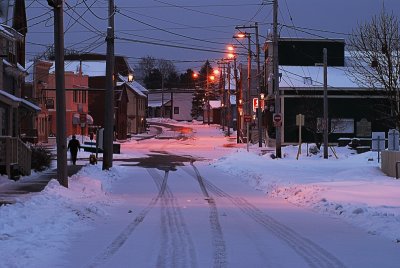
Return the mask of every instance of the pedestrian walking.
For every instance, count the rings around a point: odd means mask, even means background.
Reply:
[[[75,135],[73,135],[71,140],[70,140],[68,144],[68,148],[70,151],[71,156],[71,160],[73,164],[73,165],[77,165],[76,164],[78,149],[79,151],[81,147],[79,141],[77,140]]]

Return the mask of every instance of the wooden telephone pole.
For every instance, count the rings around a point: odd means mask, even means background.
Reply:
[[[107,44],[106,67],[106,80],[105,103],[105,112],[104,135],[104,142],[103,146],[104,150],[103,155],[103,170],[111,168],[113,163],[113,144],[114,122],[114,0],[109,0],[109,19],[107,31],[107,39],[106,37]]]
[[[53,7],[54,13],[54,40],[55,62],[56,93],[56,118],[57,122],[56,125],[57,131],[56,135],[57,151],[57,178],[60,184],[65,187],[68,187],[67,160],[66,128],[66,104],[65,95],[64,60],[64,36],[63,13],[63,0],[48,0],[49,6]]]

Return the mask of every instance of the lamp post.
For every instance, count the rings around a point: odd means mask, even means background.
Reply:
[[[252,58],[251,45],[251,35],[245,32],[240,32],[232,37],[237,38],[235,39],[247,38],[248,42],[248,61],[247,66],[248,64],[247,71],[247,87],[245,104],[246,108],[246,114],[248,117],[251,113],[250,91],[251,85],[251,62]],[[249,141],[249,122],[246,122],[246,126],[247,144]]]
[[[259,40],[258,23],[256,22],[255,21],[254,25],[242,26],[236,26],[235,29],[254,29],[255,31],[256,43],[256,49],[257,71],[257,101],[258,105],[256,109],[257,118],[258,135],[259,147],[262,147],[262,114],[260,104],[261,104],[261,100],[260,96],[262,85],[261,73],[260,60],[260,49]],[[248,36],[249,41],[248,44],[250,59],[251,60],[250,35],[251,34],[246,33]]]

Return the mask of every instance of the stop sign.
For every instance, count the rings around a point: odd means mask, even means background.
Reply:
[[[275,114],[273,114],[273,121],[276,123],[278,123],[282,121],[282,115],[279,113]]]

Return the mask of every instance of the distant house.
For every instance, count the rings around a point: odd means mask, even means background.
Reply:
[[[114,91],[115,111],[116,119],[119,114],[119,122],[125,122],[117,126],[117,119],[114,127],[118,139],[126,138],[128,133],[140,133],[145,131],[146,98],[147,100],[146,89],[135,82],[127,82],[128,75],[133,73],[132,69],[124,56],[115,56],[115,67],[114,71],[116,78]],[[93,129],[104,126],[104,119],[105,101],[104,97],[106,80],[106,55],[90,53],[92,54],[66,55],[66,66],[71,69],[81,66],[83,73],[88,75],[88,113],[93,117]],[[120,95],[122,89],[124,91],[123,95]],[[127,119],[123,119],[126,115]]]
[[[42,60],[38,60],[36,61],[27,63],[27,68],[29,75],[25,81],[25,85],[23,89],[23,94],[24,98],[29,99],[35,100],[37,104],[41,110],[37,115],[33,127],[34,131],[30,134],[27,133],[26,139],[30,138],[32,143],[48,143],[48,138],[51,132],[49,127],[51,119],[49,110],[54,109],[55,105],[55,99],[50,96],[50,91],[47,90],[49,82],[50,69],[54,63],[48,61]]]
[[[135,81],[128,81],[128,77],[125,77],[119,74],[117,85],[120,88],[125,88],[127,95],[127,110],[126,114],[127,118],[127,134],[137,134],[142,133],[146,131],[146,118],[147,102],[147,98],[148,90]]]
[[[152,118],[157,117],[161,117],[173,119],[179,121],[192,121],[193,119],[191,113],[192,107],[192,103],[195,90],[193,89],[165,89],[163,90],[159,89],[149,91],[148,96],[148,117]],[[162,111],[164,108],[164,115],[162,115]]]
[[[64,79],[65,81],[65,91],[66,113],[66,135],[68,136],[76,134],[85,135],[89,135],[89,128],[93,123],[93,119],[91,115],[88,111],[88,75],[84,73],[79,65],[75,70],[71,70],[65,71]],[[52,100],[49,105],[54,105],[51,107],[47,106],[49,113],[49,120],[48,118],[50,134],[48,135],[57,135],[56,122],[56,112],[57,108],[56,101],[56,88],[54,64],[50,70],[50,72],[47,89],[47,101]]]

